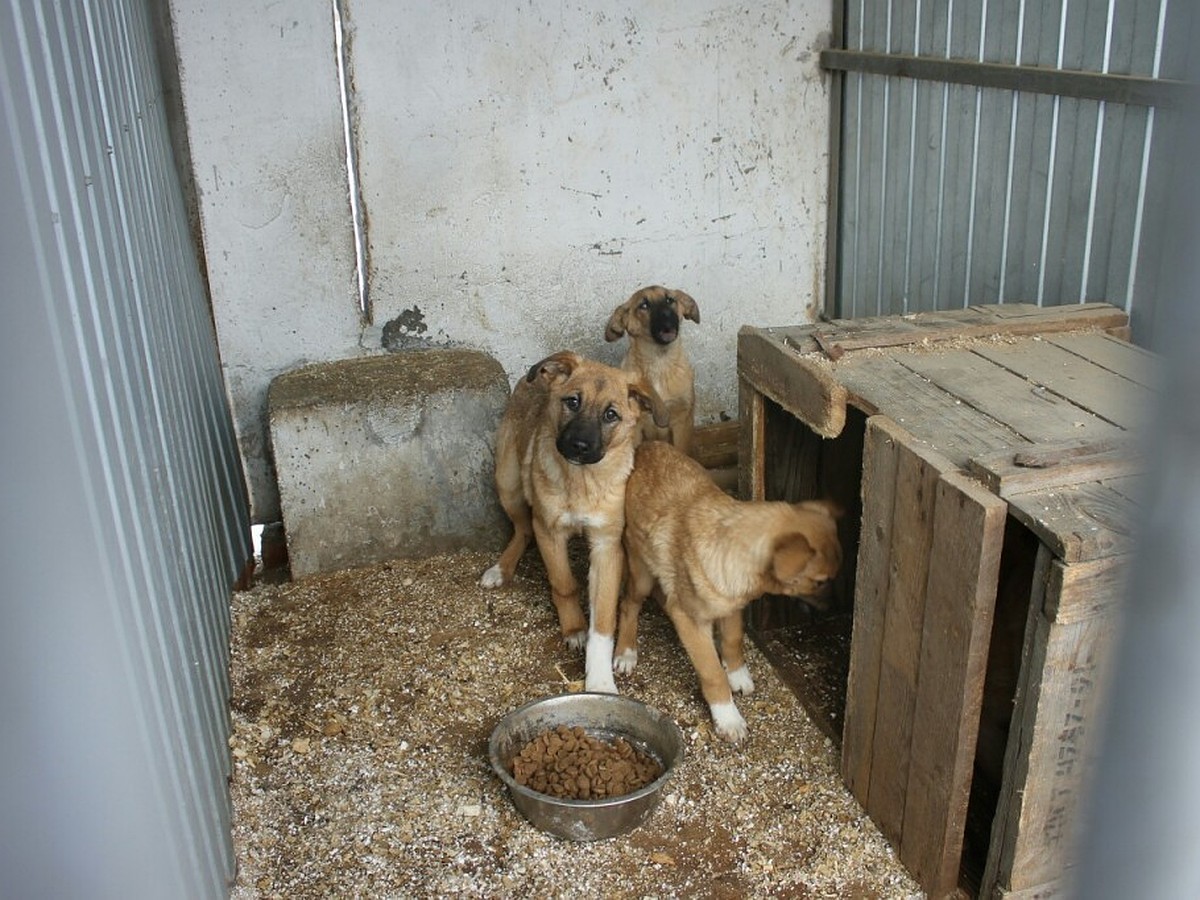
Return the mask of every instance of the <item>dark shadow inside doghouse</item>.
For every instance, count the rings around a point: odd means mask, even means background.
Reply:
[[[867,416],[860,410],[848,406],[845,427],[838,437],[826,440],[772,401],[764,398],[764,499],[773,500],[831,499],[845,511],[838,525],[843,548],[843,566],[830,595],[818,604],[766,595],[747,608],[747,626],[761,650],[796,695],[819,728],[841,746],[850,660],[857,561],[862,514],[861,480]],[[973,897],[978,894],[992,839],[992,829],[1000,793],[1039,544],[1038,537],[1010,516],[1006,526],[989,648],[960,871],[961,888]]]
[[[778,405],[764,398],[764,499],[793,502],[812,499],[832,500],[844,511],[839,521],[839,536],[843,549],[843,564],[828,594],[816,602],[773,596],[757,599],[747,610],[747,627],[762,651],[799,698],[816,725],[840,746],[849,666],[856,562],[861,514],[860,486],[866,415],[848,407],[846,425],[838,437],[826,440]]]

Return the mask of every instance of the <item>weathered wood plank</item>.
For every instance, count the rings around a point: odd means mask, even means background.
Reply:
[[[845,422],[846,388],[834,379],[827,368],[811,356],[803,356],[785,346],[780,339],[761,329],[743,326],[738,335],[738,370],[741,377],[750,381],[758,391],[803,421],[816,432],[827,437],[837,437]]]
[[[854,350],[894,347],[1001,334],[1020,335],[1084,329],[1109,329],[1125,326],[1129,320],[1123,311],[1105,303],[1090,303],[1059,307],[1038,307],[1027,304],[976,306],[961,310],[921,313],[903,317],[889,316],[834,321],[813,326],[819,345],[834,359]]]
[[[880,676],[868,811],[886,837],[900,844],[904,834],[909,772],[913,763],[912,744],[922,651],[939,478],[954,465],[924,450],[907,436],[898,437],[888,583],[885,601]]]
[[[1006,518],[1006,503],[972,480],[957,473],[944,473],[937,484],[923,632],[900,857],[932,896],[943,896],[957,885],[976,744]]]
[[[1127,341],[1101,332],[1079,332],[1046,336],[1045,340],[1089,362],[1103,367],[1112,372],[1153,391],[1161,389],[1161,369],[1157,356]]]
[[[1123,430],[1020,376],[1012,373],[967,349],[935,353],[899,352],[894,356],[902,365],[927,378],[939,387],[984,415],[1004,424],[1030,441],[1037,443],[1077,439],[1098,440],[1121,435]]]
[[[977,411],[922,376],[886,355],[846,357],[835,373],[849,391],[849,404],[870,414],[885,409],[888,416],[960,467],[965,467],[971,457],[1026,444],[1025,439],[1003,424],[979,415]]]
[[[1143,463],[1130,441],[1102,441],[1097,443],[1074,441],[1062,443],[1032,445],[1025,449],[1001,451],[970,459],[967,469],[993,492],[1006,498],[1022,493],[1056,488],[1086,482],[1127,476],[1142,471]]]
[[[1132,529],[1135,519],[1134,508],[1127,496],[1111,489],[1104,482],[1089,482],[1039,491],[1014,494],[1008,498],[1010,513],[1029,528],[1062,560],[1070,563],[1130,553],[1132,547]]]
[[[738,492],[740,499],[762,500],[764,495],[763,479],[764,475],[765,418],[763,397],[748,378],[740,377],[739,382],[739,418],[741,425],[739,436],[739,469]]]
[[[844,781],[863,807],[869,809],[872,760],[880,683],[880,669],[887,595],[889,588],[893,512],[895,497],[896,471],[899,448],[910,437],[884,416],[867,419],[864,439],[861,490],[864,528],[858,547],[855,602],[853,615],[850,665],[842,748],[842,772]]]
[[[1128,430],[1142,427],[1151,398],[1147,388],[1048,341],[1031,338],[1009,343],[978,342],[972,349],[975,353],[1036,384],[1105,420]]]
[[[715,423],[697,427],[694,432],[690,454],[707,468],[724,468],[738,465],[740,437],[740,425],[738,420]]]
[[[1051,620],[1044,609],[1079,609],[1088,604],[1110,606],[1118,602],[1123,588],[1110,567],[1065,565],[1057,559],[1049,564],[1052,573],[1044,582],[1046,593],[1031,606],[1029,664],[1023,667],[1014,716],[1014,732],[984,880],[985,890],[1023,891],[1055,881],[1069,864],[1080,821],[1079,804],[1099,751],[1097,737],[1102,732],[1104,703],[1110,688],[1116,630],[1113,616],[1092,615],[1074,620]]]

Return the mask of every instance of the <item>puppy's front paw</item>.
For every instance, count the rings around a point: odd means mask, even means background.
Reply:
[[[609,672],[597,673],[588,672],[585,679],[585,690],[591,692],[599,692],[613,694],[619,694],[612,672],[608,671]]]
[[[564,636],[564,642],[569,650],[578,651],[584,648],[587,638],[587,631],[582,629]]]
[[[718,736],[724,740],[735,743],[745,738],[748,733],[747,725],[734,703],[732,701],[725,703],[712,704],[710,708],[714,723],[715,730]]]
[[[637,665],[638,653],[636,648],[631,648],[621,652],[614,657],[613,668],[616,673],[626,675],[631,674]]]
[[[731,690],[736,693],[743,694],[749,694],[753,692],[754,688],[754,683],[747,667],[744,665],[726,673]]]
[[[497,563],[484,572],[479,581],[479,585],[487,589],[498,588],[504,584],[504,578],[499,564]]]

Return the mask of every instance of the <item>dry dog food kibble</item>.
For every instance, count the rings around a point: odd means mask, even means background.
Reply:
[[[621,738],[609,743],[587,734],[582,727],[561,725],[554,729],[545,731],[525,745],[512,764],[512,773],[518,784],[560,799],[589,800],[620,796],[634,791],[652,782],[662,774],[662,767],[655,758]]]

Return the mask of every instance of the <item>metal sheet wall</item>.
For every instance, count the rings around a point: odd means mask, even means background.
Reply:
[[[847,71],[843,81],[836,235],[834,314],[848,317],[954,308],[971,304],[1020,301],[1051,305],[1103,299],[1131,311],[1136,324],[1150,316],[1158,264],[1160,213],[1170,177],[1162,151],[1177,114],[1153,107]],[[1186,5],[1168,0],[848,0],[843,6],[843,48],[881,53],[1162,78],[1179,77],[1193,15]]]
[[[5,572],[0,675],[6,734],[0,747],[0,789],[7,801],[0,833],[0,869],[11,896],[214,897],[227,895],[233,869],[228,786],[229,592],[251,551],[245,490],[210,316],[168,136],[149,5],[141,0],[83,0],[77,3],[7,0],[0,5],[0,67],[5,148],[0,156],[4,288],[2,453],[7,469],[0,499],[0,568]]]

